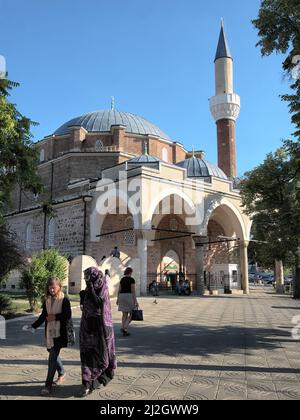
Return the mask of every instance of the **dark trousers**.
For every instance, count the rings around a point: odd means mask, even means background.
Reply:
[[[46,381],[46,386],[52,386],[54,378],[56,371],[57,371],[59,376],[60,376],[64,375],[65,371],[61,360],[59,356],[59,355],[61,348],[56,348],[54,347],[49,350],[48,349],[49,354],[48,365],[48,373]]]

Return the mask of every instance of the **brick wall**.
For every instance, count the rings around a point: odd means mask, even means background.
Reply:
[[[231,120],[224,119],[217,122],[218,148],[218,165],[224,172],[227,176],[231,177],[235,177],[237,173],[236,156],[235,131],[235,122]]]

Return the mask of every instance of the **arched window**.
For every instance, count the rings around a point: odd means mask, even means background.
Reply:
[[[48,228],[48,246],[51,247],[49,248],[54,247],[55,241],[55,223],[53,218],[49,221]]]
[[[25,247],[27,250],[31,249],[32,243],[32,225],[30,224],[29,223],[26,227],[26,234],[25,243]]]
[[[40,151],[40,162],[44,162],[45,160],[45,151],[46,150],[42,149]]]
[[[97,140],[95,144],[95,150],[96,152],[100,152],[104,150],[104,146],[102,141],[101,140]]]
[[[179,230],[178,229],[178,221],[174,218],[170,220],[170,225],[169,223],[170,230],[175,231]]]
[[[168,162],[168,150],[165,148],[163,148],[162,151],[162,160],[166,162]]]
[[[136,237],[134,229],[134,225],[132,216],[130,216],[126,219],[125,224],[126,228],[131,229],[131,228],[133,229],[124,233],[124,241],[125,245],[127,245],[134,246],[136,243]]]

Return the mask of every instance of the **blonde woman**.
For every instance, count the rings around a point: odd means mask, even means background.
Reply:
[[[39,328],[45,322],[45,328],[46,346],[49,353],[48,368],[48,372],[45,386],[42,390],[41,394],[45,396],[50,395],[54,384],[61,385],[65,379],[65,371],[61,360],[59,356],[61,349],[68,346],[67,321],[71,319],[72,313],[69,299],[63,295],[61,281],[57,278],[51,278],[47,283],[45,301],[42,307],[42,313],[36,322],[32,324],[32,328],[35,329]],[[53,382],[56,371],[58,372],[58,378],[56,382]]]

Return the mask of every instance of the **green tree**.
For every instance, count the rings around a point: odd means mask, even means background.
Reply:
[[[9,94],[13,87],[19,85],[6,79],[0,79],[0,223],[3,216],[4,206],[10,203],[10,197],[13,190],[18,185],[25,190],[30,190],[34,193],[41,192],[42,187],[37,173],[38,159],[38,153],[31,140],[32,136],[30,132],[31,127],[34,123],[28,118],[24,116],[17,110],[16,106],[8,101]]]
[[[259,166],[252,171],[245,174],[245,178],[241,182],[240,187],[243,204],[245,208],[245,212],[252,218],[254,224],[256,239],[262,241],[266,241],[267,245],[261,244],[257,247],[260,257],[265,261],[276,260],[291,261],[291,256],[295,267],[294,298],[300,298],[300,192],[298,182],[295,176],[295,162],[290,153],[289,149],[282,148],[273,154],[269,154],[263,164]]]
[[[12,269],[19,269],[25,265],[25,257],[23,253],[19,249],[15,243],[15,237],[4,225],[0,225],[0,282],[4,282],[6,277]]]
[[[1,294],[0,295],[0,315],[6,314],[12,311],[12,301],[7,295]]]
[[[296,137],[300,138],[300,70],[296,66],[300,57],[300,4],[299,0],[262,0],[258,18],[252,21],[254,25],[258,30],[258,34],[260,39],[257,45],[261,48],[261,52],[263,56],[267,56],[273,53],[285,54],[286,57],[283,63],[283,69],[285,73],[291,80],[291,84],[292,94],[283,95],[282,99],[288,102],[290,111],[292,115],[292,122],[295,124],[297,131],[294,133]]]
[[[46,284],[50,277],[57,277],[63,281],[67,276],[67,272],[68,262],[66,258],[60,255],[56,249],[52,249],[48,250],[45,250],[35,255],[32,259],[31,263],[24,270],[22,274],[21,287],[25,287],[30,306],[32,311],[36,310],[41,300],[45,294]]]

